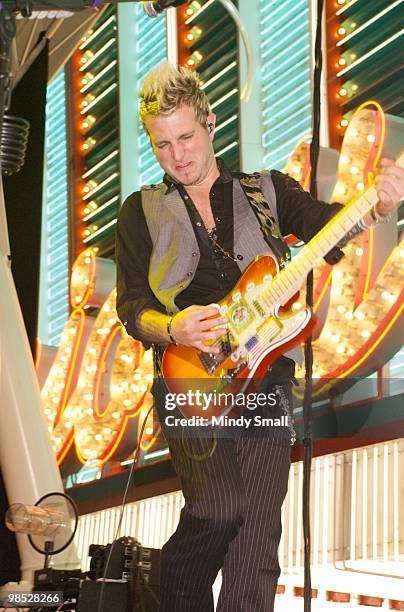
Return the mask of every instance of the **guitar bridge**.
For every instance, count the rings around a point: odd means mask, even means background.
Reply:
[[[228,330],[225,335],[221,336],[218,340],[215,341],[214,345],[220,345],[220,354],[208,353],[200,352],[199,357],[201,361],[204,368],[208,374],[213,374],[220,365],[232,352],[232,345],[230,333]]]
[[[220,354],[218,355],[212,353],[208,353],[200,352],[199,357],[201,361],[204,368],[208,374],[213,374],[219,366],[223,360]]]
[[[227,357],[231,355],[232,349],[230,335],[229,331],[227,329],[226,335],[222,336],[220,340],[221,344],[221,353]]]

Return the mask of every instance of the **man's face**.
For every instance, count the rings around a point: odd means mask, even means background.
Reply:
[[[177,181],[186,186],[194,186],[202,184],[217,168],[212,144],[213,138],[213,129],[210,133],[207,127],[201,125],[196,118],[194,109],[188,106],[183,105],[171,114],[146,117],[145,123],[156,158],[164,171]],[[207,123],[215,124],[215,114],[210,114]]]

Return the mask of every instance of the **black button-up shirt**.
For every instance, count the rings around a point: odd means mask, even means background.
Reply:
[[[193,304],[206,305],[220,301],[235,285],[241,274],[240,270],[235,261],[235,255],[232,251],[233,245],[233,217],[232,192],[233,176],[226,166],[220,164],[220,175],[210,190],[210,202],[216,230],[208,234],[201,217],[184,187],[175,183],[166,175],[165,180],[171,190],[177,188],[186,206],[197,238],[200,254],[200,258],[195,276],[189,286],[180,293],[175,300],[179,309],[183,309]],[[223,293],[223,286],[228,287],[228,291]]]

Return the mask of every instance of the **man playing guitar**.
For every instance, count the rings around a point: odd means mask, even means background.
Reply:
[[[293,234],[307,243],[336,215],[342,215],[342,206],[314,200],[292,178],[277,171],[247,175],[231,172],[221,160],[215,158],[213,147],[216,119],[195,73],[165,64],[148,74],[141,90],[140,116],[158,162],[166,174],[163,182],[130,195],[122,206],[118,223],[116,256],[118,275],[117,311],[129,334],[155,350],[156,380],[154,387],[156,405],[175,468],[182,482],[185,503],[177,530],[162,549],[161,574],[161,610],[167,612],[208,612],[213,610],[212,585],[221,567],[224,576],[217,609],[223,612],[267,612],[273,609],[279,570],[277,553],[281,532],[281,508],[287,489],[290,454],[290,428],[282,435],[248,435],[239,429],[218,437],[210,452],[202,456],[188,451],[199,443],[197,438],[189,439],[185,448],[184,434],[167,428],[163,376],[175,378],[181,365],[190,365],[189,375],[231,385],[242,372],[258,373],[247,365],[265,363],[254,347],[272,342],[279,348],[279,326],[274,309],[266,310],[272,296],[280,307],[291,297],[292,280],[313,263],[309,258],[284,266],[290,255],[281,235]],[[339,246],[372,224],[384,221],[398,206],[404,190],[404,170],[388,158],[383,160],[374,185],[374,205],[363,216],[358,204],[356,222],[338,221],[343,238],[321,251],[331,264],[342,256]],[[260,415],[290,414],[290,390],[299,351],[286,341],[295,337],[307,320],[295,322],[296,330],[285,330],[285,349],[265,372],[259,390],[277,398],[278,413],[269,406],[256,406]],[[265,251],[271,256],[271,276],[282,270],[277,281],[252,299],[243,296],[256,290],[255,275],[264,274],[269,260],[261,260],[252,274],[249,264]],[[162,361],[162,352],[169,343],[169,348]],[[274,324],[263,326],[269,317]],[[249,361],[244,356],[250,350]]]

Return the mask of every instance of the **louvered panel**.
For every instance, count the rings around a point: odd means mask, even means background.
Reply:
[[[309,0],[260,0],[260,37],[262,82],[261,99],[263,111],[262,124],[263,128],[264,166],[271,168],[282,169],[287,159],[298,141],[311,130],[310,55],[309,15]]]
[[[42,342],[48,345],[57,346],[64,326],[68,317],[69,306],[68,291],[69,281],[68,258],[68,215],[66,118],[65,107],[66,102],[65,73],[63,68],[48,86],[47,93],[45,136],[45,184],[43,206],[43,231],[41,263],[41,277],[39,327],[39,335]],[[54,314],[57,310],[58,318],[54,320]]]
[[[161,63],[167,60],[166,39],[167,33],[166,20],[165,15],[157,19],[152,19],[146,16],[140,4],[136,4],[135,12],[136,16],[135,34],[137,58],[136,69],[136,89],[139,90],[147,73]],[[139,122],[138,153],[137,163],[140,186],[159,182],[163,176],[163,172],[158,164],[152,151],[148,137],[141,127]]]
[[[404,103],[402,93],[404,86],[402,63],[398,60],[402,53],[403,37],[402,18],[403,0],[379,0],[375,3],[364,0],[356,0],[356,2],[346,2],[336,12],[340,26],[337,33],[336,49],[339,55],[337,76],[340,84],[339,99],[343,114],[349,119],[351,113],[358,105],[367,100],[376,98],[386,112],[404,117]]]
[[[204,2],[191,3],[189,12],[194,11],[185,22],[180,31],[180,37],[187,33],[194,37],[188,46],[188,66],[197,70],[203,82],[203,87],[209,99],[212,109],[217,114],[217,125],[214,144],[216,154],[224,159],[228,166],[235,170],[239,169],[240,161],[238,120],[239,116],[238,50],[237,28],[229,14],[220,3],[208,0]]]
[[[114,248],[114,228],[120,195],[119,166],[119,111],[118,88],[118,39],[116,7],[111,5],[104,13],[79,48],[81,66],[80,89],[80,98],[81,110],[77,119],[82,133],[81,149],[83,157],[83,170],[81,178],[84,182],[81,210],[82,220],[84,224],[83,245],[95,248],[100,256],[112,256]]]

